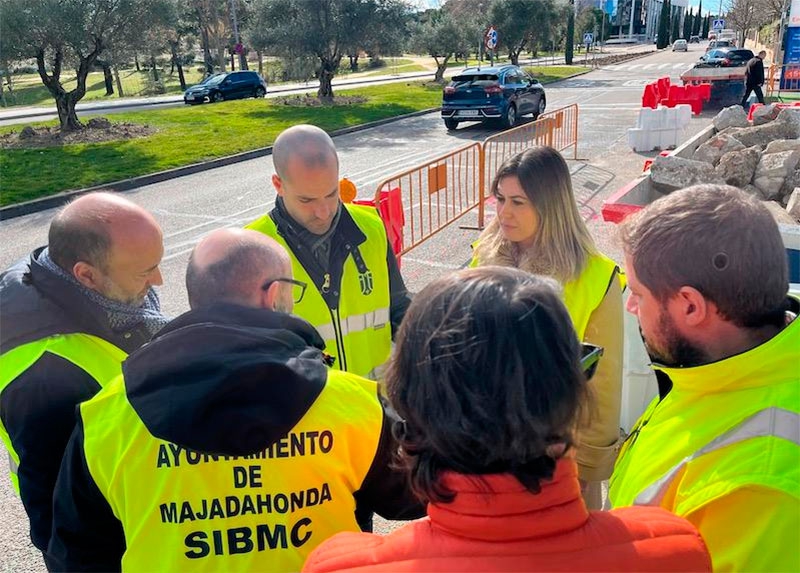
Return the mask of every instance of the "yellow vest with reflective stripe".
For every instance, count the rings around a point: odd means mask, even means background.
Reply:
[[[609,497],[613,507],[636,505],[659,505],[680,516],[688,516],[710,503],[738,490],[754,486],[778,490],[800,499],[800,340],[800,319],[796,319],[771,340],[749,351],[718,362],[691,368],[669,368],[658,366],[673,381],[673,388],[663,400],[655,399],[637,423],[620,452],[610,484]],[[785,531],[776,516],[773,547],[762,548],[786,557],[786,565],[798,562],[790,553],[797,550],[797,531]],[[736,537],[747,533],[742,529],[748,516],[742,515],[742,521],[730,524],[730,544],[724,559],[726,563],[746,563],[747,555],[736,556]]]
[[[261,232],[273,238],[286,248],[292,260],[294,278],[309,284],[301,303],[295,304],[293,312],[313,325],[326,342],[326,352],[336,357],[335,368],[378,380],[381,368],[389,357],[391,349],[390,288],[386,259],[388,246],[384,224],[372,208],[344,204],[347,210],[366,237],[366,241],[357,247],[372,277],[361,277],[351,255],[345,262],[340,285],[331,285],[330,289],[340,289],[339,308],[330,309],[314,282],[298,260],[291,247],[278,232],[275,223],[268,214],[249,224],[246,228]]]
[[[353,493],[359,489],[371,466],[378,447],[383,418],[375,383],[344,372],[330,370],[324,389],[299,423],[283,438],[256,455],[238,457],[201,454],[157,438],[150,433],[128,401],[122,375],[80,408],[84,431],[84,453],[91,476],[124,529],[126,544],[121,569],[128,571],[299,571],[308,554],[321,542],[340,531],[358,531]]]
[[[611,281],[618,268],[615,262],[604,255],[597,254],[589,256],[586,266],[578,278],[570,281],[563,285],[563,299],[574,325],[579,340],[584,340],[585,332],[592,314],[600,305],[604,299]]]
[[[55,335],[22,345],[0,355],[0,393],[18,377],[35,363],[46,352],[59,356],[85,371],[102,387],[121,373],[121,364],[127,356],[125,352],[109,342],[93,335],[77,333],[75,334]],[[17,471],[20,461],[19,456],[13,447],[8,432],[0,419],[0,437],[8,450],[10,458],[10,477],[15,491],[19,494],[19,485]]]
[[[584,341],[585,332],[592,314],[603,301],[611,281],[618,268],[615,262],[602,254],[595,254],[588,258],[586,266],[578,278],[570,281],[563,285],[563,300],[572,320],[579,340]],[[482,265],[474,256],[469,266],[474,268]],[[472,244],[473,249],[477,248],[478,241]]]

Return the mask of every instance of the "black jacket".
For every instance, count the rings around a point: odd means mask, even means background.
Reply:
[[[317,289],[330,308],[338,308],[340,297],[340,286],[342,280],[344,265],[352,250],[356,248],[368,239],[357,225],[347,210],[343,208],[336,228],[330,238],[331,244],[328,268],[323,268],[314,256],[304,240],[300,225],[291,218],[279,197],[274,208],[270,213],[278,232],[290,247],[294,255],[306,271]],[[411,301],[393,251],[387,239],[387,255],[386,260],[390,286],[390,319],[393,337],[399,326]],[[331,288],[323,290],[324,276],[328,272],[331,277]]]
[[[763,60],[756,56],[749,60],[746,66],[745,73],[746,85],[754,87],[762,85],[764,82],[764,71]]]
[[[329,370],[323,361],[323,340],[310,324],[295,316],[222,303],[214,307],[191,311],[177,318],[156,335],[151,343],[130,356],[123,366],[128,399],[150,433],[157,437],[197,452],[221,455],[247,455],[262,451],[286,435],[305,415],[325,387]],[[117,570],[126,545],[122,528],[87,469],[83,443],[83,428],[80,419],[66,451],[54,496],[54,523],[47,563],[56,570]],[[390,431],[394,416],[385,408],[379,444],[371,467],[355,497],[358,508],[375,511],[388,519],[408,519],[424,516],[424,507],[410,492],[405,475],[390,467],[396,444]],[[261,462],[269,468],[269,458]]]
[[[0,394],[0,418],[20,459],[18,473],[21,498],[30,521],[32,543],[41,550],[46,550],[51,529],[52,493],[64,449],[75,425],[75,406],[93,396],[100,388],[96,381],[83,370],[59,356],[45,352],[42,357],[8,385]],[[36,261],[43,248],[33,252],[30,258],[22,260],[0,275],[0,353],[4,354],[20,346],[52,335],[78,333],[92,334],[103,339],[130,353],[149,339],[149,332],[143,327],[119,334],[113,333],[104,312],[85,297],[78,288],[44,268]]]

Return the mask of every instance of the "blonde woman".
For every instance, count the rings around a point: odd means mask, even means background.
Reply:
[[[590,417],[581,422],[577,436],[577,461],[585,499],[589,508],[596,509],[601,506],[600,482],[609,478],[613,469],[619,436],[623,342],[623,312],[622,293],[623,281],[616,263],[599,252],[577,209],[567,163],[557,151],[548,147],[538,147],[523,152],[507,160],[498,170],[490,190],[497,201],[497,216],[486,228],[475,245],[472,266],[495,265],[513,267],[535,274],[549,276],[559,281],[563,288],[563,298],[579,338],[604,348],[604,356],[590,384],[594,402]]]

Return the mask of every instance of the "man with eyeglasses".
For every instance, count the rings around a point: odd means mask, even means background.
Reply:
[[[143,349],[129,356],[121,375],[92,400],[81,405],[77,427],[66,450],[55,492],[53,535],[48,554],[52,570],[104,570],[179,571],[196,569],[230,571],[299,571],[310,551],[337,531],[359,531],[354,509],[374,511],[389,519],[409,519],[424,516],[424,508],[411,493],[403,473],[392,469],[392,456],[397,446],[390,430],[396,417],[382,405],[375,382],[327,367],[323,339],[309,323],[290,313],[305,289],[305,283],[293,277],[289,255],[275,240],[250,230],[221,229],[208,235],[193,249],[185,280],[192,310],[172,321]]]
[[[309,285],[304,298],[295,308],[295,313],[311,323],[326,341],[326,349],[335,359],[334,367],[376,380],[380,378],[383,365],[389,357],[393,336],[404,315],[410,300],[382,221],[374,208],[343,204],[339,197],[339,161],[333,140],[322,130],[312,125],[296,125],[282,132],[275,141],[272,155],[275,172],[271,179],[278,196],[271,212],[246,226],[270,236],[284,246],[291,256],[294,276]]]

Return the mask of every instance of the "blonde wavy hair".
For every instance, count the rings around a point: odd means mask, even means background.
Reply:
[[[559,152],[549,147],[537,147],[522,152],[506,160],[498,170],[491,185],[491,194],[497,196],[498,182],[507,177],[517,177],[526,195],[536,211],[539,221],[532,246],[524,251],[504,237],[496,218],[489,224],[480,237],[474,254],[480,266],[489,265],[513,266],[534,273],[550,276],[564,283],[577,278],[586,267],[589,257],[599,252],[578,210],[575,200],[568,166]]]

